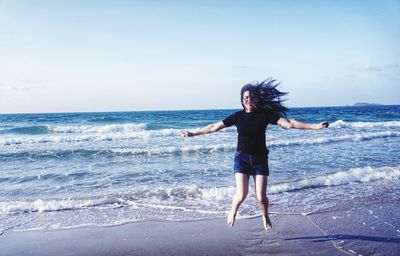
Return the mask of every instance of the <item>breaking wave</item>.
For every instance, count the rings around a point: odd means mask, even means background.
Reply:
[[[172,187],[163,185],[154,187],[141,188],[127,194],[121,194],[88,199],[82,198],[50,199],[46,200],[38,199],[34,201],[10,201],[0,202],[0,213],[6,214],[11,213],[34,212],[77,210],[92,208],[117,208],[121,207],[143,205],[148,202],[152,207],[159,204],[161,207],[167,203],[170,207],[178,207],[182,204],[192,205],[194,202],[206,204],[208,202],[217,203],[223,201],[230,202],[231,198],[235,192],[234,186],[222,187],[205,187],[192,184]],[[271,184],[268,189],[269,194],[277,194],[285,192],[291,192],[306,189],[318,188],[322,187],[348,185],[354,183],[365,183],[387,179],[400,179],[400,167],[383,167],[375,168],[368,166],[367,167],[355,168],[345,171],[336,172],[332,174],[281,183]]]

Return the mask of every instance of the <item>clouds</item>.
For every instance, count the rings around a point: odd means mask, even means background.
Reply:
[[[354,68],[354,70],[357,76],[363,76],[367,78],[370,77],[375,77],[386,80],[385,83],[390,83],[390,81],[396,81],[400,80],[400,64],[394,63],[393,64],[377,65],[366,65],[359,67]]]
[[[16,80],[12,81],[0,81],[0,91],[7,92],[25,92],[35,90],[40,90],[48,88],[47,83],[48,85],[48,81],[38,80]]]
[[[362,67],[358,68],[355,69],[362,72],[378,73],[381,72],[391,71],[396,72],[400,72],[400,65],[398,64],[389,64],[385,65],[366,65]]]

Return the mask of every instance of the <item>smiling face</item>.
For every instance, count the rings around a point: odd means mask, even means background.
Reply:
[[[252,98],[251,94],[249,90],[247,90],[243,92],[242,99],[242,104],[246,112],[252,112],[253,110],[253,105]]]

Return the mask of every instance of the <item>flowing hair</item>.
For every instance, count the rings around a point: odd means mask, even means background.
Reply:
[[[249,93],[252,99],[251,101],[252,106],[257,110],[266,109],[271,111],[275,114],[281,117],[286,117],[287,115],[288,108],[283,105],[284,100],[283,97],[289,93],[279,91],[277,88],[279,84],[275,79],[269,78],[260,83],[256,82],[254,85],[250,83],[243,86],[241,90],[241,101],[243,107],[243,95],[245,91],[249,91]]]

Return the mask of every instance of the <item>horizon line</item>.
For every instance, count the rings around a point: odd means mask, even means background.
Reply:
[[[0,115],[12,115],[35,114],[68,114],[91,113],[112,113],[135,112],[158,112],[181,111],[201,111],[224,110],[237,110],[241,108],[205,108],[203,109],[162,109],[164,110],[159,109],[155,109],[151,110],[152,109],[138,110],[114,110],[92,111],[67,111],[45,112],[20,112],[4,113],[0,113]],[[359,103],[355,103],[351,105],[342,105],[320,106],[298,106],[288,107],[289,111],[292,108],[318,108],[341,107],[355,107],[376,106],[396,106],[400,105],[399,103],[395,104],[390,104],[370,103],[360,103],[366,105],[362,106],[358,105]]]

